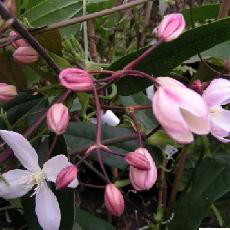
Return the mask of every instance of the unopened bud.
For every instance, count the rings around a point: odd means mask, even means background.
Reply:
[[[79,92],[83,91],[88,91],[92,90],[93,85],[93,81],[92,77],[87,71],[77,68],[69,68],[62,70],[59,76],[60,83],[65,87],[74,91],[79,91]]]
[[[135,168],[140,169],[138,170],[143,170],[145,171],[150,169],[150,164],[146,156],[141,154],[137,152],[131,152],[127,154],[126,153],[125,159],[127,163]]]
[[[31,64],[35,62],[39,59],[39,56],[37,52],[31,47],[21,47],[17,48],[13,54],[13,57],[15,61],[21,64]]]
[[[170,14],[165,16],[161,22],[157,30],[157,34],[160,40],[164,42],[168,42],[173,40],[180,36],[183,31],[184,30],[186,25],[185,22],[184,18],[182,14],[177,13],[175,14]]]
[[[138,152],[140,154],[144,155],[148,160],[150,165],[150,169],[147,171],[137,169],[132,166],[130,166],[130,174],[129,172],[130,181],[133,186],[135,190],[147,190],[151,188],[155,183],[157,179],[157,169],[155,164],[150,154],[147,149],[143,148],[139,148],[134,152]]]
[[[17,40],[16,40],[12,42],[12,46],[16,49],[20,47],[29,47],[29,44],[23,39],[19,39]],[[14,31],[11,31],[10,33],[10,37],[12,37],[12,38],[16,36],[18,34]]]
[[[201,94],[203,89],[203,87],[202,83],[199,79],[194,81],[193,81],[191,86],[191,90],[192,89],[198,93]]]
[[[57,176],[56,181],[56,189],[59,190],[66,188],[67,186],[71,184],[71,182],[73,182],[77,176],[77,169],[74,165],[70,165],[61,170]]]
[[[47,113],[47,121],[49,129],[58,135],[60,135],[64,133],[68,125],[69,121],[69,115],[68,108],[64,105],[61,103],[56,103],[50,107]]]
[[[9,85],[5,83],[0,83],[0,101],[3,102],[7,102],[15,98],[17,94],[16,89],[16,87],[12,85]]]
[[[111,215],[118,216],[118,217],[122,215],[124,211],[124,201],[123,196],[119,189],[113,184],[107,184],[105,189],[104,200],[106,208]]]

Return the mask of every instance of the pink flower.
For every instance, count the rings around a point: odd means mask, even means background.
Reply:
[[[13,54],[13,57],[16,62],[22,64],[31,64],[35,62],[39,59],[39,56],[37,52],[31,47],[21,47],[17,48]]]
[[[225,79],[217,79],[213,80],[203,93],[203,98],[207,104],[209,109],[209,114],[211,126],[211,134],[219,140],[225,143],[230,142],[230,140],[225,138],[229,136],[230,128],[230,111],[223,109],[222,106],[228,104],[230,101],[230,81]]]
[[[56,189],[58,190],[66,188],[69,184],[77,178],[77,169],[74,165],[70,164],[70,165],[62,169],[57,176],[56,181]]]
[[[140,170],[146,171],[150,169],[150,164],[147,157],[144,155],[138,152],[130,152],[126,154],[125,159],[127,163],[131,166]]]
[[[168,42],[173,40],[180,36],[183,31],[184,30],[186,25],[185,22],[184,18],[182,14],[177,13],[175,14],[170,14],[165,16],[158,27],[157,34],[160,40],[164,42]]]
[[[69,120],[69,115],[68,108],[64,105],[61,103],[56,103],[50,107],[47,113],[47,121],[49,129],[58,135],[59,135],[63,134],[68,126]]]
[[[115,216],[119,216],[118,217],[122,215],[124,211],[124,200],[122,195],[119,189],[113,184],[107,184],[106,187],[105,191],[104,198],[105,205],[109,213]]]
[[[9,85],[5,83],[0,83],[0,102],[7,102],[15,98],[17,94],[16,89],[16,87],[12,85]]]
[[[93,80],[91,76],[87,71],[77,68],[68,68],[63,70],[62,70],[59,76],[60,83],[65,87],[74,91],[87,91],[92,90],[93,84]]]
[[[130,170],[129,175],[131,183],[135,190],[149,190],[155,183],[157,179],[157,169],[155,163],[152,158],[150,154],[147,149],[143,148],[139,148],[134,151],[136,152],[143,155],[148,159],[150,167],[150,169],[146,171],[140,170],[131,166],[130,165]]]
[[[188,88],[178,81],[174,79],[167,77],[160,77],[156,79],[158,80],[159,86],[156,92],[153,97],[153,110],[156,117],[159,122],[168,134],[175,140],[180,143],[191,143],[193,140],[193,133],[201,135],[205,135],[209,133],[210,129],[208,110],[207,106],[205,102],[199,94]]]

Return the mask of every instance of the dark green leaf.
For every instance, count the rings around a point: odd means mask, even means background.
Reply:
[[[185,32],[177,39],[171,42],[163,44],[155,50],[147,57],[143,61],[139,63],[136,69],[143,71],[154,76],[165,76],[169,74],[172,69],[176,67],[184,61],[195,55],[199,52],[204,51],[218,44],[226,41],[230,39],[230,18],[227,18],[208,24],[199,27]],[[147,87],[150,83],[148,81],[131,77],[125,77],[118,82],[118,90],[120,94],[124,95],[128,95],[136,93],[142,90]],[[146,48],[137,51],[129,54],[116,61],[111,65],[110,70],[116,70],[121,69],[131,61],[141,54]]]

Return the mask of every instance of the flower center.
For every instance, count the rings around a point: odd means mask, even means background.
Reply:
[[[221,114],[222,110],[223,110],[221,106],[214,106],[210,108],[209,112],[212,117],[217,117]]]

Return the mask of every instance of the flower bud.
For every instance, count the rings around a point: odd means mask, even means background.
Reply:
[[[12,46],[16,49],[20,47],[29,47],[29,44],[25,41],[27,40],[21,39],[17,39],[19,40],[16,40],[12,42]],[[10,33],[10,37],[13,37],[17,35],[18,34],[14,31],[11,31]]]
[[[92,90],[93,84],[93,80],[91,76],[87,71],[77,68],[68,68],[63,70],[62,70],[59,76],[59,78],[61,85],[62,85],[68,89],[70,89],[74,91],[80,91],[78,92],[84,91],[82,92]]]
[[[113,184],[107,184],[106,187],[105,191],[104,198],[105,205],[108,211],[111,215],[118,216],[118,217],[122,215],[124,211],[124,201],[123,196],[119,189]]]
[[[203,87],[202,83],[199,79],[194,81],[193,81],[191,86],[191,90],[192,89],[198,93],[201,94],[203,89]]]
[[[69,121],[69,115],[68,108],[64,105],[62,103],[58,103],[53,105],[49,108],[49,109],[47,113],[47,121],[49,129],[58,135],[60,135],[64,133],[68,125]]]
[[[72,164],[62,169],[57,176],[56,181],[56,189],[58,190],[66,188],[77,176],[77,168]]]
[[[150,154],[147,149],[143,148],[138,148],[138,149],[134,151],[145,156],[148,160],[150,165],[150,169],[147,171],[140,170],[135,168],[132,166],[130,166],[130,170],[129,175],[131,183],[133,186],[135,190],[149,190],[155,183],[157,179],[157,169],[155,164]]]
[[[150,169],[150,164],[146,156],[141,154],[142,153],[135,152],[131,152],[127,154],[126,153],[125,159],[127,163],[135,168],[139,169],[140,170],[146,171]]]
[[[165,16],[158,27],[157,34],[160,40],[164,42],[168,42],[173,40],[180,36],[183,31],[184,30],[186,25],[185,22],[184,18],[182,14],[177,13],[175,14],[170,14]]]
[[[6,84],[7,83],[0,83],[0,101],[3,102],[7,102],[15,98],[16,94],[17,96],[16,88],[15,86]]]
[[[37,52],[31,47],[21,47],[17,48],[13,54],[13,57],[15,61],[21,64],[31,64],[35,62],[39,59],[39,56]]]

